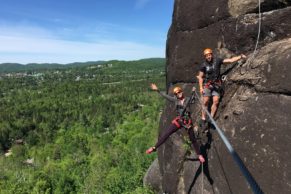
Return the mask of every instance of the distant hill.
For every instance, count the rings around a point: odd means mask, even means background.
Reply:
[[[0,64],[0,73],[21,72],[24,71],[45,70],[52,69],[61,69],[70,67],[85,66],[100,64],[102,64],[106,62],[104,61],[94,61],[90,62],[78,62],[66,64],[50,63],[31,63],[24,65],[25,64],[13,63],[4,63]]]
[[[98,61],[78,62],[70,63],[66,64],[50,63],[31,63],[24,65],[25,64],[13,63],[4,63],[0,64],[0,73],[7,73],[15,72],[32,71],[42,70],[57,69],[61,69],[75,67],[83,67],[87,66],[103,64],[114,63],[121,63],[128,62],[126,61],[112,60],[110,61]],[[128,61],[130,63],[138,63],[136,64],[145,63],[164,63],[166,59],[162,58],[147,58],[149,59],[144,59],[133,61]]]

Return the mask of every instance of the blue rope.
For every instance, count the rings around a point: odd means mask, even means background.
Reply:
[[[263,194],[263,192],[251,174],[246,167],[241,159],[237,153],[233,148],[228,140],[222,131],[218,126],[209,112],[204,106],[199,96],[195,89],[195,93],[198,99],[201,104],[203,109],[207,114],[208,116],[222,140],[226,146],[229,152],[232,156],[234,160],[239,167],[244,176],[247,180],[253,191],[253,193],[258,194]]]

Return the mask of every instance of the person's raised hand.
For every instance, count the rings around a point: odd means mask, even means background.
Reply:
[[[242,54],[241,55],[241,59],[246,59],[247,58],[246,55]]]
[[[158,90],[158,86],[157,88],[156,84],[153,83],[152,82],[150,86],[152,90],[157,91]]]

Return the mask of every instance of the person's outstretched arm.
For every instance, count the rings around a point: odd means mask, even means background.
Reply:
[[[152,83],[150,86],[153,91],[157,91],[161,96],[172,102],[175,102],[177,99],[174,97],[166,94],[160,91],[159,90],[157,86],[155,85],[157,84]]]
[[[246,59],[246,56],[244,54],[240,54],[242,55],[237,56],[227,59],[223,59],[223,64],[228,64],[239,61],[241,59]]]

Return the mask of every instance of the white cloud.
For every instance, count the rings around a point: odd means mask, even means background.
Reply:
[[[67,38],[73,35],[70,33],[77,33],[72,29],[66,29],[62,32],[56,30],[54,31],[36,26],[26,25],[4,25],[0,23],[0,63],[8,62],[27,63],[35,62],[44,63],[46,62],[51,63],[64,63],[90,61],[119,59],[120,60],[131,60],[152,57],[164,57],[165,50],[164,45],[158,46],[132,41],[123,41],[114,39],[109,36],[106,36],[106,30],[110,25],[113,29],[114,26],[108,24],[106,25],[100,25],[106,29],[98,28],[100,33],[93,32],[86,29],[80,30],[83,34],[85,41],[80,38]],[[77,36],[81,36],[80,34],[78,31]],[[98,34],[95,38],[94,34]],[[88,37],[92,34],[91,38]]]
[[[30,37],[40,37],[53,38],[55,37],[51,31],[50,33],[50,31],[40,27],[27,24],[10,24],[0,23],[0,36],[8,36],[23,37],[21,36]]]
[[[51,62],[65,63],[81,61],[102,60],[120,59],[125,60],[129,60],[152,57],[164,57],[164,47],[157,47],[131,42],[112,41],[92,42],[91,43],[78,41],[70,41],[53,39],[25,37],[5,36],[0,36],[0,63],[7,62],[17,62],[21,63],[40,62]]]

